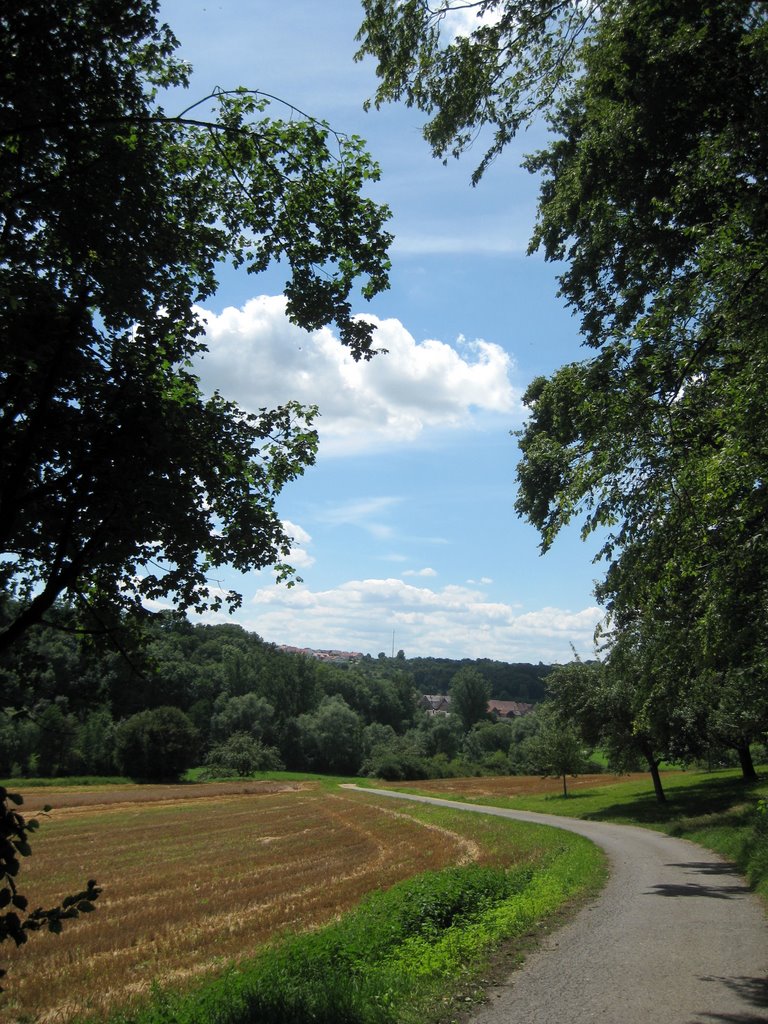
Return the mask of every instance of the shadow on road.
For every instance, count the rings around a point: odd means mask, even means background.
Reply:
[[[768,1009],[768,980],[764,977],[724,977],[710,976],[700,979],[723,985],[734,993],[747,1004],[760,1009]],[[701,1013],[693,1024],[701,1024],[705,1021],[710,1022],[715,1021],[721,1024],[765,1024],[768,1020],[768,1014],[746,1011],[742,1013]]]
[[[702,897],[718,899],[731,899],[743,897],[751,892],[747,886],[709,886],[696,883],[676,884],[669,884],[659,883],[643,895],[652,895],[668,897]]]
[[[669,863],[664,866],[675,868],[682,868],[696,873],[718,875],[723,874],[740,875],[738,867],[734,864],[724,861],[702,861],[700,862],[689,862]]]
[[[658,883],[644,895],[656,895],[668,897],[703,897],[719,899],[727,899],[742,898],[750,894],[751,890],[746,883],[740,879],[728,884],[703,884],[699,882],[681,883]],[[735,865],[725,862],[705,862],[693,861],[687,862],[668,863],[666,867],[679,869],[691,874],[717,876],[738,876],[738,871]]]

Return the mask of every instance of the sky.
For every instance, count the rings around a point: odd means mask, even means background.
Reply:
[[[526,251],[535,220],[537,180],[519,167],[521,157],[545,144],[543,129],[530,128],[489,170],[475,189],[469,178],[484,148],[446,166],[432,157],[421,135],[422,115],[401,105],[363,110],[376,85],[374,62],[355,63],[355,35],[363,16],[358,0],[164,0],[160,12],[180,41],[180,55],[195,67],[188,96],[178,99],[178,110],[215,88],[252,87],[280,97],[339,131],[364,137],[382,172],[370,195],[392,209],[391,287],[369,302],[357,296],[353,310],[376,321],[375,344],[389,351],[368,363],[354,364],[332,327],[308,334],[287,321],[279,267],[257,276],[225,269],[217,293],[203,305],[208,352],[197,368],[202,385],[254,410],[290,399],[320,406],[320,448],[316,464],[283,491],[277,508],[295,544],[290,559],[303,581],[290,589],[277,583],[269,569],[242,576],[223,571],[213,584],[238,589],[244,599],[233,620],[275,644],[423,657],[488,658],[511,662],[563,662],[593,654],[593,630],[602,616],[591,592],[602,568],[592,563],[597,543],[582,542],[574,525],[542,557],[537,532],[514,514],[515,474],[519,453],[513,433],[524,424],[523,393],[532,378],[582,356],[576,321],[557,296],[557,267]]]

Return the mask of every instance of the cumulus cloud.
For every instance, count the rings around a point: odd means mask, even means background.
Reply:
[[[285,531],[292,541],[290,553],[287,559],[288,563],[297,569],[306,569],[315,564],[315,557],[307,551],[307,547],[311,542],[311,535],[300,526],[285,519],[282,524]]]
[[[435,577],[438,575],[437,571],[430,567],[426,567],[419,570],[413,570],[413,569],[404,571],[403,576],[430,577]]]
[[[510,355],[497,344],[480,339],[469,341],[460,337],[454,346],[433,338],[417,342],[398,320],[367,317],[376,324],[375,346],[388,351],[368,362],[356,363],[329,327],[308,333],[292,325],[286,316],[283,296],[262,296],[250,300],[240,309],[229,307],[218,315],[203,309],[197,311],[205,323],[208,351],[194,367],[207,391],[216,389],[250,411],[292,400],[319,405],[321,414],[318,424],[324,454],[344,454],[412,442],[431,432],[481,426],[489,416],[496,423],[523,416],[518,393],[510,381],[513,365]]]
[[[571,659],[571,644],[587,656],[593,649],[593,631],[602,614],[595,605],[576,611],[551,607],[525,611],[505,602],[489,601],[481,589],[450,585],[438,589],[390,578],[353,580],[332,589],[315,591],[303,585],[290,589],[275,586],[258,590],[242,614],[241,623],[272,642],[324,648],[335,647],[373,653],[386,648],[386,640],[395,630],[397,645],[412,656],[489,657],[507,661],[563,662]]]

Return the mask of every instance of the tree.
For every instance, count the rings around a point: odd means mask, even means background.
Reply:
[[[526,756],[531,770],[544,776],[551,776],[562,779],[563,797],[568,798],[567,778],[569,775],[574,777],[585,768],[586,760],[583,747],[583,740],[574,726],[561,720],[557,714],[543,708],[538,714],[540,726],[536,734],[526,741]]]
[[[580,517],[584,533],[601,530],[607,578],[597,589],[612,621],[607,640],[636,663],[657,662],[659,612],[663,617],[665,654],[678,673],[658,673],[639,688],[660,697],[662,688],[689,707],[712,675],[724,686],[765,676],[768,557],[766,464],[768,411],[766,395],[768,284],[768,154],[763,127],[768,115],[768,7],[746,0],[699,4],[683,0],[608,0],[602,3],[480,0],[476,3],[366,0],[361,53],[377,56],[381,81],[375,102],[402,98],[431,114],[425,133],[437,155],[461,154],[485,125],[495,133],[474,180],[523,125],[539,112],[549,121],[551,142],[526,165],[542,176],[537,224],[530,247],[563,264],[560,292],[579,318],[588,355],[531,384],[524,399],[532,412],[520,434],[517,511],[539,528],[545,552],[562,526]],[[473,31],[453,35],[455,10],[470,8],[479,16]],[[699,651],[691,668],[686,660],[692,631]]]
[[[611,770],[633,770],[643,761],[651,775],[657,802],[664,803],[666,799],[659,769],[664,756],[668,753],[670,733],[674,731],[670,713],[674,700],[668,702],[654,701],[645,684],[648,677],[624,645],[617,645],[612,652],[608,663],[576,661],[557,668],[550,677],[553,711],[560,721],[577,729],[583,742],[590,748],[599,747],[606,752]]]
[[[285,288],[290,318],[309,330],[333,321],[356,359],[373,355],[371,325],[353,315],[349,297],[358,278],[366,298],[387,286],[387,210],[362,194],[378,173],[358,138],[337,135],[325,124],[291,110],[287,121],[269,116],[266,96],[250,90],[219,91],[171,115],[160,104],[165,87],[188,85],[189,69],[173,55],[178,44],[168,26],[158,24],[159,0],[55,0],[41,5],[8,0],[0,14],[0,304],[0,440],[3,456],[0,532],[3,589],[13,588],[24,604],[0,634],[0,647],[8,647],[64,593],[105,617],[107,609],[140,608],[146,600],[171,599],[179,608],[234,607],[240,598],[232,592],[222,599],[208,589],[210,571],[226,563],[242,570],[275,564],[285,578],[290,544],[273,505],[278,492],[315,459],[314,411],[292,404],[250,415],[219,395],[204,396],[189,361],[204,349],[203,324],[194,307],[215,290],[217,265],[226,259],[255,273],[280,260],[291,274]]]
[[[178,708],[169,706],[140,712],[119,724],[116,731],[115,752],[117,763],[123,773],[142,780],[176,780],[188,768],[196,762],[199,752],[198,735],[189,718]]]
[[[465,667],[455,674],[450,684],[451,712],[459,716],[462,722],[465,732],[469,732],[476,723],[484,720],[488,714],[488,704],[491,694],[491,686],[475,668]]]
[[[257,772],[282,770],[284,766],[275,747],[268,746],[248,732],[236,732],[210,750],[206,758],[206,771],[210,776],[233,775],[240,777],[247,777]]]
[[[215,712],[211,719],[210,726],[211,738],[216,741],[224,741],[230,736],[237,733],[247,734],[256,740],[261,740],[271,732],[275,709],[263,698],[253,693],[247,693],[240,696],[229,697],[223,693],[215,704]]]
[[[339,696],[325,696],[316,711],[299,716],[298,723],[304,755],[313,769],[349,775],[357,773],[363,759],[363,723],[359,715]]]

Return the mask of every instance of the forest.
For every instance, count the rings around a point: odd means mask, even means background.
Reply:
[[[543,699],[549,666],[431,658],[379,657],[338,664],[284,652],[235,624],[193,625],[185,616],[169,612],[145,617],[141,630],[97,640],[83,633],[75,610],[59,603],[43,624],[32,628],[0,659],[0,688],[4,696],[0,722],[0,774],[6,777],[121,774],[142,779],[179,777],[185,770],[202,766],[210,778],[281,768],[392,777],[424,777],[489,771],[516,772],[526,765],[519,743],[535,730],[531,722],[494,722],[485,711],[490,697],[533,702]],[[462,686],[474,699],[465,714],[429,717],[420,706],[420,694],[457,692],[460,709]]]

